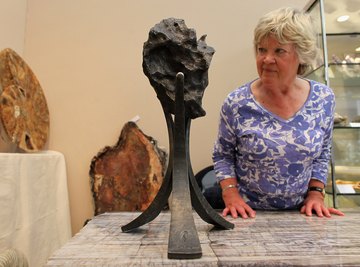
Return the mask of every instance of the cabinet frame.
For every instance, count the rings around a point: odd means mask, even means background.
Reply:
[[[326,21],[324,7],[324,0],[310,0],[306,5],[304,9],[306,12],[310,13],[313,11],[319,12],[318,13],[321,25],[319,35],[321,37],[322,53],[322,57],[323,63],[318,66],[315,66],[314,70],[313,70],[304,76],[308,77],[316,71],[323,69],[322,78],[320,82],[322,82],[328,86],[331,87],[329,75],[329,70],[330,66],[338,65],[339,66],[347,65],[349,66],[353,65],[352,63],[348,63],[344,64],[340,63],[329,63],[328,54],[327,40],[327,36],[354,35],[360,35],[360,32],[338,33],[327,33],[326,28]],[[338,195],[344,195],[349,196],[360,195],[360,192],[350,193],[344,193],[338,192],[336,181],[335,158],[333,146],[332,147],[332,152],[330,162],[330,174],[332,193],[331,191],[332,197],[333,207],[336,208],[338,207],[337,198]],[[345,129],[349,129],[359,131],[360,127],[356,126],[345,126],[335,125],[333,130],[336,131]],[[359,63],[353,63],[355,64],[359,65]],[[334,139],[333,142],[334,145]]]

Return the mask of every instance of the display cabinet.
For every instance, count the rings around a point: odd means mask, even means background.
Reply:
[[[341,1],[333,0],[313,0],[308,2],[305,8],[314,18],[314,26],[319,34],[319,38],[320,58],[314,63],[313,70],[305,75],[307,78],[323,82],[332,88],[335,94],[336,102],[334,131],[333,138],[333,150],[329,176],[329,180],[326,191],[332,194],[334,207],[338,207],[337,198],[338,195],[342,195],[355,196],[360,195],[360,34],[358,25],[360,25],[358,13],[360,10],[360,1],[345,0]],[[337,17],[346,15],[349,16],[347,21],[338,22]],[[352,201],[359,202],[360,198],[357,197]]]

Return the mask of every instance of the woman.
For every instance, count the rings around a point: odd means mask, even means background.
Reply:
[[[254,32],[254,45],[256,53],[256,61],[259,78],[240,87],[228,95],[221,109],[219,131],[218,137],[214,147],[213,157],[215,173],[222,189],[222,194],[225,205],[223,216],[230,214],[236,218],[239,214],[242,218],[255,217],[255,209],[277,210],[282,209],[300,209],[301,213],[311,216],[313,211],[320,217],[324,216],[329,217],[333,214],[344,215],[338,210],[324,206],[324,188],[326,184],[328,165],[331,154],[332,132],[335,101],[333,91],[325,85],[299,77],[304,73],[316,56],[316,39],[311,20],[308,15],[292,8],[282,8],[269,13],[259,20]]]

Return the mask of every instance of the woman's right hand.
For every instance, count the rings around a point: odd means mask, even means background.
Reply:
[[[224,191],[223,190],[222,196],[225,204],[225,208],[222,213],[224,217],[230,214],[233,218],[237,218],[239,214],[244,219],[251,217],[249,218],[254,218],[256,214],[256,212],[248,205],[246,203],[240,195],[237,188],[229,188]]]

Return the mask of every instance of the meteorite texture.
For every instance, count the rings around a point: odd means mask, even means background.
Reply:
[[[92,159],[89,173],[91,178],[92,189],[95,208],[95,215],[105,212],[116,211],[134,211],[138,210],[143,211],[149,206],[157,194],[162,183],[166,167],[167,153],[157,146],[157,141],[143,133],[134,122],[129,122],[124,125],[118,141],[116,145],[112,147],[107,146]]]
[[[215,50],[207,45],[205,41],[206,34],[197,40],[195,29],[188,29],[183,19],[169,18],[163,20],[150,29],[148,40],[144,43],[143,52],[143,70],[155,90],[160,101],[165,111],[174,114],[175,101],[175,77],[178,72],[182,72],[185,78],[184,81],[185,115],[190,118],[194,119],[205,115],[205,111],[202,107],[202,99],[204,91],[208,84],[208,69]]]
[[[35,75],[26,63],[16,52],[9,48],[0,51],[0,106],[1,132],[1,136],[5,142],[11,142],[23,151],[32,152],[43,149],[47,141],[49,129],[49,112],[45,96],[38,80]]]

